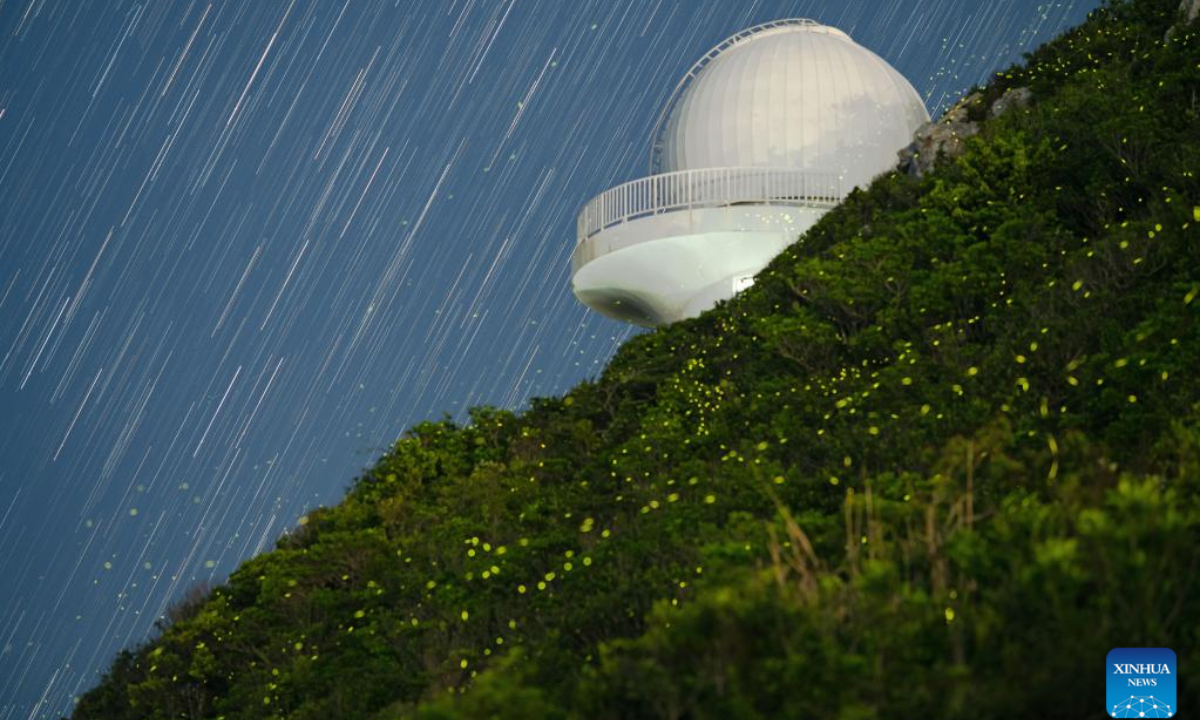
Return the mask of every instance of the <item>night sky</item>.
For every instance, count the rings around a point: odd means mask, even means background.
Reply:
[[[908,76],[935,116],[967,88],[1083,18],[1098,0],[808,0],[784,1],[574,0],[362,2],[0,0],[0,595],[0,720],[59,717],[90,687],[118,649],[144,640],[168,604],[197,582],[218,583],[243,559],[265,550],[310,507],[330,503],[410,425],[486,404],[515,409],[596,375],[632,329],[588,312],[570,294],[568,272],[576,212],[591,195],[647,173],[650,134],[661,104],[690,65],[723,38],[745,27],[777,18],[808,17],[842,28]]]

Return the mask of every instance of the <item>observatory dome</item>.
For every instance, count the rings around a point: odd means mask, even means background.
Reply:
[[[729,37],[696,62],[670,95],[654,130],[650,175],[613,186],[590,199],[578,213],[571,281],[577,299],[608,317],[646,326],[660,326],[696,316],[754,284],[757,274],[781,251],[799,239],[852,190],[897,165],[897,154],[929,118],[921,98],[902,76],[872,52],[854,43],[844,32],[809,20],[786,19],[755,26]]]
[[[896,164],[896,152],[911,141],[914,131],[929,118],[923,102],[910,83],[889,64],[839,30],[808,20],[784,20],[757,26],[730,37],[697,62],[676,89],[659,122],[652,159],[652,174],[720,167],[801,168],[840,175],[844,190],[863,185]]]

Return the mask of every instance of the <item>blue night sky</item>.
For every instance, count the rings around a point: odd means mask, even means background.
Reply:
[[[646,173],[650,136],[660,105],[693,61],[734,31],[771,19],[806,16],[844,29],[911,79],[935,116],[967,88],[1083,18],[1098,0],[727,0],[422,0],[416,1],[0,0],[0,548],[0,720],[59,717],[97,678],[117,650],[145,639],[168,604],[198,582],[219,583],[241,560],[263,551],[309,507],[337,502],[348,483],[410,425],[484,403],[514,409],[596,375],[632,329],[587,312],[568,291],[575,211],[593,194]]]

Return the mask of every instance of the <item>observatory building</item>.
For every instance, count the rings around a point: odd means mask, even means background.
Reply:
[[[889,64],[839,30],[808,20],[781,20],[753,27],[729,37],[698,60],[675,88],[659,117],[650,154],[650,175],[606,190],[585,204],[577,220],[577,244],[572,257],[572,286],[577,299],[606,316],[646,326],[656,326],[695,316],[752,284],[754,275],[856,186],[866,186],[875,176],[896,166],[898,151],[910,143],[917,128],[929,119],[924,103],[909,82]]]

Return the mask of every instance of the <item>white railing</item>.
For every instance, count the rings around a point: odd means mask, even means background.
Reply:
[[[582,241],[609,227],[644,216],[686,209],[724,207],[739,204],[763,204],[793,206],[833,207],[843,199],[840,179],[836,174],[784,168],[706,168],[653,175],[616,186],[591,199],[582,209],[577,219],[577,239]]]

